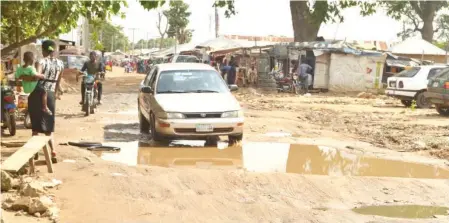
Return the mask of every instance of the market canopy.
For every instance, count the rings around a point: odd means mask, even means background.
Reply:
[[[409,38],[404,41],[393,46],[388,50],[395,54],[399,54],[420,55],[446,55],[445,51],[430,43],[425,40],[418,38]]]
[[[196,45],[197,44],[191,43],[185,43],[187,44],[182,44],[168,48],[169,49],[162,50],[154,54],[155,57],[162,56],[166,56],[172,54],[178,54],[186,51],[190,51],[195,49]]]

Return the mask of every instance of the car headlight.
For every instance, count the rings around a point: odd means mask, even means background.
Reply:
[[[157,116],[162,119],[181,119],[185,118],[183,114],[182,113],[168,112],[159,112]]]
[[[239,111],[230,111],[222,113],[222,116],[220,117],[225,118],[234,118],[243,117],[243,111],[241,110],[237,110]]]

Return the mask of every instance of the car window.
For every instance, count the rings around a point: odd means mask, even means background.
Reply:
[[[181,55],[177,57],[176,62],[177,63],[197,63],[199,59],[194,56],[183,56]]]
[[[155,68],[154,68],[152,72],[150,81],[150,85],[152,89],[155,89],[156,78],[158,71],[157,67]]]
[[[433,78],[435,75],[439,74],[440,71],[444,69],[442,68],[433,68],[431,69],[430,69],[427,79]]]
[[[153,75],[153,72],[155,68],[154,68],[152,69],[151,69],[149,73],[147,75],[144,81],[144,86],[149,86],[150,81]]]
[[[419,72],[421,68],[419,67],[412,67],[412,68],[404,70],[399,73],[393,76],[398,77],[413,77]]]
[[[161,72],[158,78],[157,87],[157,93],[208,93],[212,92],[223,93],[229,91],[228,87],[219,73],[213,70],[178,70],[176,71],[165,71]]]
[[[448,80],[449,78],[449,68],[446,68],[442,70],[442,71],[435,75],[435,78],[445,79]]]

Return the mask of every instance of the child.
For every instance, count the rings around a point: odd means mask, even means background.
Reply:
[[[30,93],[34,91],[34,90],[38,91],[41,95],[42,99],[42,111],[50,115],[52,114],[47,105],[47,93],[42,83],[41,83],[37,81],[28,81],[22,80],[22,84],[24,92],[26,93]],[[22,77],[23,76],[34,76],[38,73],[37,72],[34,66],[34,56],[32,52],[25,52],[24,55],[24,65],[20,66],[16,71],[15,77],[18,79]]]

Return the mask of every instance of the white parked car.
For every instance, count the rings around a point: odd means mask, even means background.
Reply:
[[[413,100],[415,100],[417,108],[429,108],[431,105],[424,95],[427,89],[428,80],[438,73],[440,71],[446,67],[446,65],[426,65],[424,66],[412,67],[401,72],[387,79],[387,84],[386,95],[400,99],[402,103],[406,106],[411,106]]]
[[[205,139],[211,136],[226,135],[231,143],[242,140],[244,119],[242,108],[231,92],[239,88],[235,85],[228,86],[218,72],[210,65],[198,63],[170,63],[155,65],[141,84],[138,99],[138,104],[140,131],[144,133],[151,131],[153,140],[158,141],[167,139],[190,138],[201,138]]]
[[[164,61],[164,63],[200,63],[200,62],[199,58],[193,55],[182,55],[176,54],[169,57],[167,57]]]

